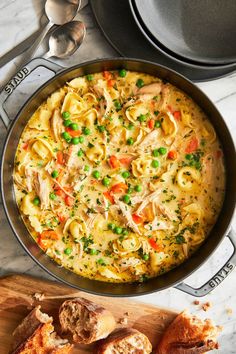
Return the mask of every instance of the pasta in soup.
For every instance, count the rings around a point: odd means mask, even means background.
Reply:
[[[223,202],[225,183],[224,159],[220,144],[213,127],[204,113],[195,102],[177,87],[147,74],[123,70],[104,72],[76,78],[54,93],[38,108],[30,119],[21,136],[15,157],[14,182],[16,198],[22,218],[33,238],[46,254],[62,266],[82,276],[102,281],[119,282],[143,281],[167,272],[189,258],[206,239],[218,216]]]

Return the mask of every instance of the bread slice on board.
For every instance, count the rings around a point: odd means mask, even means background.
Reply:
[[[133,328],[123,328],[117,330],[114,332],[98,346],[97,354],[111,354],[115,353],[120,354],[137,354],[135,353],[144,354],[150,354],[152,351],[152,346],[148,338],[144,334]]]
[[[54,332],[54,328],[52,324],[53,319],[46,314],[40,311],[40,306],[36,306],[24,319],[15,330],[13,333],[13,345],[10,354],[37,354],[35,353],[46,354],[50,353],[53,354],[67,354],[71,352],[73,345],[69,344],[67,340],[62,339]]]
[[[63,332],[71,332],[73,336],[73,340],[78,343],[88,344],[107,337],[116,327],[116,322],[111,312],[89,300],[82,298],[77,298],[65,301],[61,306],[59,312],[59,318],[60,322]]]

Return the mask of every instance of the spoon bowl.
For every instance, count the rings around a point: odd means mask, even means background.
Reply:
[[[46,15],[51,23],[58,25],[62,25],[68,22],[72,21],[79,9],[81,4],[81,0],[47,0],[45,4],[45,11]]]
[[[79,21],[72,21],[61,26],[55,29],[50,36],[49,41],[49,50],[44,56],[44,58],[54,57],[61,58],[66,58],[72,55],[79,48],[83,41],[85,37],[86,33],[86,28],[83,22]]]

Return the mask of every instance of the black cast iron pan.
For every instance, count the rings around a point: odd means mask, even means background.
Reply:
[[[236,35],[236,4],[235,0],[200,0],[196,1],[184,0],[145,0],[133,0],[134,4],[145,27],[156,40],[171,51],[173,55],[178,55],[185,59],[190,60],[204,64],[228,64],[236,61],[236,48],[233,44],[232,40]]]
[[[191,82],[176,72],[160,65],[155,64],[151,62],[134,59],[120,58],[97,60],[81,64],[65,69],[47,60],[38,58],[33,60],[18,72],[0,93],[0,114],[8,130],[2,157],[1,172],[1,190],[3,203],[8,221],[15,235],[28,254],[45,270],[57,279],[69,285],[84,291],[101,295],[118,296],[136,296],[159,291],[173,286],[195,296],[202,296],[208,293],[214,288],[232,271],[236,264],[236,257],[235,252],[218,273],[200,288],[195,289],[184,283],[184,279],[201,266],[212,254],[226,235],[230,238],[233,245],[236,243],[235,236],[230,226],[235,206],[236,196],[236,164],[235,149],[232,138],[222,117],[214,105],[200,89]],[[121,284],[115,284],[86,279],[61,267],[52,260],[40,249],[27,230],[22,220],[17,207],[14,193],[12,176],[13,172],[15,152],[22,132],[29,119],[38,106],[53,92],[62,86],[68,81],[78,76],[106,70],[115,70],[121,68],[148,73],[159,77],[180,88],[193,98],[206,113],[214,126],[221,142],[225,157],[227,186],[223,208],[215,225],[206,241],[192,257],[183,264],[167,273],[143,283]],[[54,72],[55,76],[42,85],[27,101],[14,119],[10,120],[4,108],[4,103],[13,92],[17,85],[34,70],[39,67],[44,67]]]

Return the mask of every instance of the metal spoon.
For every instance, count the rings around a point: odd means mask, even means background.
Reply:
[[[55,29],[50,36],[49,41],[49,51],[42,56],[45,58],[53,57],[62,58],[66,58],[73,54],[81,45],[85,37],[86,33],[86,29],[84,23],[80,21],[72,21],[61,26]]]
[[[46,0],[45,7],[45,12],[48,19],[49,20],[43,28],[41,33],[38,37],[33,46],[26,51],[24,56],[18,64],[20,66],[22,66],[32,58],[36,51],[39,46],[45,37],[49,30],[54,24],[59,25],[63,25],[68,22],[72,20],[76,15],[79,8],[81,4],[81,0]]]

